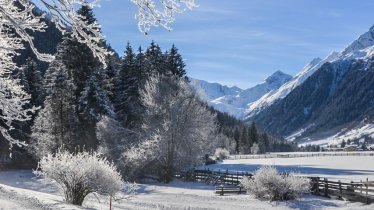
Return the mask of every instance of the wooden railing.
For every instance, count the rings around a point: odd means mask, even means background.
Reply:
[[[205,183],[215,185],[220,184],[235,185],[239,185],[241,179],[245,176],[251,177],[254,176],[250,173],[246,172],[229,172],[228,170],[224,171],[219,170],[217,171],[213,171],[208,169],[206,170],[194,170],[182,173],[175,175],[175,177],[180,178],[182,178],[190,181],[205,182]]]
[[[326,196],[326,197],[335,196],[339,199],[344,199],[349,201],[358,202],[369,204],[374,202],[374,181],[367,180],[359,182],[351,182],[331,181],[326,178],[314,177],[304,177],[310,179],[311,187],[311,194]],[[246,172],[219,171],[203,170],[194,170],[182,174],[178,174],[177,177],[187,179],[191,181],[205,182],[206,184],[220,185],[216,190],[216,194],[219,190],[223,191],[223,194],[231,193],[232,190],[237,195],[245,192],[240,188],[238,192],[236,187],[234,190],[229,187],[222,187],[223,185],[227,186],[228,185],[238,186],[241,180],[244,176],[253,177],[253,174]],[[224,189],[229,188],[228,191]]]
[[[327,197],[332,196],[330,195],[336,196],[340,199],[343,199],[356,202],[360,202],[368,204],[374,202],[374,182],[367,180],[363,182],[352,182],[348,183],[339,181],[330,181],[326,178],[310,177],[311,181],[311,193],[318,195],[323,195]]]
[[[315,152],[295,153],[271,153],[267,154],[251,155],[233,155],[228,159],[255,159],[274,158],[288,158],[307,157],[311,157],[332,156],[374,156],[374,152],[370,151],[364,151],[362,152]]]

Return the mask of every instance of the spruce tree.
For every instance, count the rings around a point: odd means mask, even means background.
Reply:
[[[114,104],[117,116],[117,118],[122,125],[126,127],[130,124],[130,122],[136,118],[134,110],[137,107],[134,107],[134,103],[139,100],[139,94],[138,90],[140,86],[139,83],[141,78],[140,78],[138,70],[136,67],[136,56],[133,51],[129,43],[127,43],[126,50],[120,64],[120,68],[117,79],[116,83],[115,94],[115,102]]]
[[[161,50],[161,49],[153,40],[145,53],[145,60],[144,65],[145,63],[145,69],[147,69],[147,74],[150,75],[157,75],[155,74],[163,75],[167,75],[166,69],[165,66],[165,57]]]
[[[64,144],[65,148],[73,150],[76,146],[78,142],[78,117],[76,113],[76,99],[74,93],[76,87],[68,74],[68,68],[65,66],[62,52],[66,50],[64,44],[59,45],[57,54],[55,60],[50,65],[46,73],[46,78],[45,87],[47,96],[43,107],[39,112],[32,130],[32,149],[35,156],[39,158],[49,152],[55,151],[60,146]]]
[[[114,110],[109,98],[106,92],[102,87],[102,85],[98,79],[100,77],[96,75],[92,75],[86,82],[85,86],[80,96],[78,106],[79,113],[79,117],[81,121],[81,125],[82,131],[81,140],[80,144],[85,146],[85,149],[96,149],[99,143],[96,137],[96,123],[100,121],[103,116],[107,116],[113,118],[115,117]]]
[[[188,78],[186,75],[185,64],[182,57],[178,52],[178,50],[173,43],[172,47],[169,52],[167,52],[165,56],[166,58],[165,69],[166,67],[166,73],[169,74],[173,75],[181,79],[185,79],[188,80]]]

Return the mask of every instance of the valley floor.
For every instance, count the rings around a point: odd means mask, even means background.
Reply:
[[[297,201],[283,202],[272,202],[262,201],[255,199],[248,195],[218,196],[214,194],[214,187],[201,183],[187,183],[179,181],[175,181],[169,184],[152,183],[139,185],[139,189],[137,194],[130,197],[120,193],[118,196],[119,200],[113,202],[114,209],[144,210],[153,209],[159,209],[178,210],[182,209],[197,210],[209,210],[213,209],[226,210],[234,209],[238,210],[265,209],[279,209],[283,210],[300,209],[304,210],[325,209],[374,209],[374,205],[365,205],[358,203],[353,203],[309,195]],[[85,200],[83,207],[78,207],[64,203],[62,194],[56,185],[50,183],[46,180],[41,178],[35,178],[30,171],[21,171],[10,171],[0,172],[0,209],[5,210],[26,209],[30,210],[37,209],[109,209],[109,198],[100,196],[96,197],[92,195]]]
[[[207,166],[199,167],[203,169],[219,170],[240,171],[246,171],[253,172],[263,165],[269,165],[274,166],[281,172],[291,172],[300,173],[301,175],[314,176],[318,176],[318,177],[344,181],[355,181],[359,182],[361,180],[365,181],[368,177],[369,181],[374,181],[374,156],[321,156],[319,157],[311,157],[289,158],[272,158],[250,159],[225,160],[221,163]]]

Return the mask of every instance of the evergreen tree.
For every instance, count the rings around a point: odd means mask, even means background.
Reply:
[[[145,62],[144,60],[145,69],[147,69],[147,74],[150,75],[154,75],[158,74],[163,75],[167,75],[166,69],[165,66],[165,57],[162,52],[160,47],[154,41],[153,40],[145,53]]]
[[[139,112],[137,114],[137,110],[141,105],[139,91],[143,79],[141,73],[137,67],[137,63],[136,56],[133,51],[129,43],[127,43],[125,54],[121,61],[121,64],[116,83],[115,96],[115,104],[114,102],[117,118],[122,125],[126,127],[132,127],[136,122],[140,120]]]
[[[234,135],[233,135],[236,145],[235,143],[236,147],[235,149],[236,153],[239,153],[240,149],[240,133],[238,128],[236,127],[234,131]]]
[[[249,134],[250,144],[249,142],[250,148],[253,144],[254,143],[258,143],[259,141],[259,137],[255,123],[253,122],[250,127],[249,130]]]
[[[52,62],[46,74],[47,81],[46,82],[46,89],[47,97],[44,104],[44,108],[40,110],[32,130],[32,149],[35,156],[39,158],[49,152],[55,151],[59,146],[64,145],[67,149],[74,149],[77,143],[78,129],[78,116],[76,115],[75,108],[76,99],[74,94],[75,88],[73,81],[69,78],[67,69],[60,54],[65,46],[60,45],[55,61]]]
[[[30,103],[29,106],[41,106],[43,102],[43,77],[41,72],[36,62],[30,58],[28,58],[25,64],[20,68],[18,74],[20,75],[16,76],[20,79],[20,82],[26,92],[31,95]]]
[[[174,44],[173,43],[172,47],[169,52],[166,53],[165,58],[166,56],[166,61],[165,66],[167,74],[170,74],[182,79],[182,78],[188,80],[188,78],[186,75],[185,64],[183,60],[181,55],[178,53],[178,49],[176,48]]]
[[[86,82],[86,84],[80,96],[79,101],[78,107],[79,111],[79,117],[81,121],[81,126],[82,130],[81,140],[80,144],[85,146],[86,149],[96,149],[99,143],[96,137],[96,132],[95,134],[96,127],[96,123],[100,121],[103,116],[108,116],[112,118],[115,116],[113,107],[108,97],[106,92],[98,80],[99,76],[93,74]]]
[[[248,131],[246,127],[241,127],[240,140],[240,153],[245,154],[249,154],[250,152],[250,148],[252,146],[248,144],[249,138],[248,139],[249,135],[248,137]]]
[[[107,59],[107,66],[105,70],[105,75],[103,87],[106,91],[108,96],[112,103],[114,102],[115,95],[116,77],[117,79],[120,63],[120,59],[117,53],[109,46],[109,50],[113,52],[113,55],[108,55],[106,61]]]

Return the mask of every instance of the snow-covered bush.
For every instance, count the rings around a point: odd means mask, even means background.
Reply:
[[[269,166],[265,166],[256,171],[253,178],[248,177],[244,177],[241,182],[242,186],[247,189],[248,192],[252,194],[256,197],[273,201],[278,201],[295,199],[301,197],[303,193],[308,192],[310,185],[308,181],[304,178],[297,176],[294,174],[280,175],[276,168]]]
[[[228,150],[224,148],[217,148],[215,151],[215,157],[220,160],[223,160],[228,158],[230,154]]]
[[[62,188],[64,192],[66,201],[76,205],[82,205],[85,197],[91,193],[96,193],[104,195],[109,195],[113,196],[124,187],[124,183],[119,172],[117,170],[114,164],[108,161],[95,152],[83,152],[71,153],[60,148],[55,155],[49,153],[40,160],[39,165],[40,170],[33,172],[37,175],[42,175],[56,181]],[[133,189],[131,186],[127,189]]]
[[[253,145],[250,150],[251,150],[251,154],[258,154],[260,151],[259,144],[257,143],[253,143]]]

